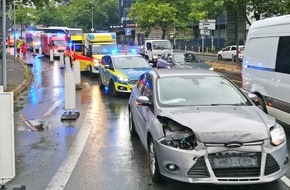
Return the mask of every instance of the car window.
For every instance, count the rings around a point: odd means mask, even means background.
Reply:
[[[152,49],[152,44],[149,42],[147,42],[146,45],[147,49],[151,51]]]
[[[231,51],[235,51],[237,49],[234,45],[231,49]]]
[[[222,50],[224,51],[229,51],[231,47],[227,47]]]
[[[144,87],[145,83],[145,79],[147,75],[147,73],[146,73],[142,75],[141,76],[138,81],[137,84],[137,88],[140,94],[144,93],[143,92]]]
[[[150,66],[146,60],[142,57],[136,56],[126,56],[122,57],[114,57],[114,62],[115,68],[120,69],[126,69],[143,68],[150,68]]]
[[[199,106],[222,105],[249,105],[248,99],[228,80],[226,78],[218,76],[187,76],[169,77],[159,78],[157,82],[158,96],[158,101],[161,106]]]
[[[192,53],[180,53],[176,54],[173,54],[173,58],[175,62],[181,63],[188,62],[200,62],[201,60],[201,59],[197,57],[197,56]]]
[[[290,37],[288,36],[284,36],[286,37],[280,37],[279,41],[277,54],[276,63],[275,71],[278,72],[283,73],[290,74],[290,66],[289,62],[290,56],[289,51],[290,53]]]
[[[110,57],[106,56],[103,56],[101,63],[103,65],[109,65],[108,62],[108,58]]]
[[[142,82],[144,82],[144,87],[142,93],[143,96],[146,96],[150,99],[148,100],[152,100],[153,87],[152,84],[152,78],[150,74],[147,74],[144,79],[146,79]]]
[[[167,60],[168,52],[163,52],[161,56],[161,59],[166,60]]]

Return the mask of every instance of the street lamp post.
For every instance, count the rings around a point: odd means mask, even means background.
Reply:
[[[16,59],[16,33],[15,35],[16,27],[16,23],[15,19],[16,21],[15,14],[15,2],[16,4],[15,0],[13,0],[13,10],[14,8],[13,15],[13,32],[14,46],[14,62]]]
[[[94,32],[94,28],[93,25],[94,27],[93,18],[93,2],[91,1],[89,2],[92,4],[91,8],[92,6],[91,15],[91,22],[92,20],[91,28],[92,26],[91,31]]]

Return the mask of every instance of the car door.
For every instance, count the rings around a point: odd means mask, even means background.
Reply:
[[[155,117],[154,114],[153,94],[153,81],[152,77],[149,73],[145,75],[144,82],[144,87],[141,92],[142,96],[147,96],[149,99],[151,103],[151,105],[149,106],[140,106],[139,109],[141,119],[140,120],[142,121],[142,125],[140,127],[140,131],[142,138],[143,139],[141,139],[145,147],[147,143],[147,132],[149,129],[151,125],[151,123]]]
[[[145,55],[147,55],[150,62],[151,60],[152,62],[153,57],[152,44],[151,42],[146,42],[145,47]]]
[[[103,70],[101,75],[103,83],[104,83],[104,85],[108,86],[110,81],[110,75],[112,64],[111,57],[109,56],[104,56],[102,60],[103,60]]]
[[[227,46],[229,47],[224,48],[222,52],[222,57],[225,59],[230,59],[231,55],[230,57],[230,52],[231,46]]]
[[[143,74],[139,79],[136,85],[136,88],[133,88],[130,99],[131,99],[131,110],[135,125],[136,129],[136,131],[139,135],[140,137],[142,136],[141,131],[142,126],[144,123],[143,119],[142,119],[140,106],[136,105],[136,101],[139,96],[141,96],[144,88],[145,82],[145,78],[146,74]]]
[[[232,46],[230,52],[230,53],[229,57],[230,55],[229,59],[232,59],[236,54],[236,50],[237,50],[236,46]]]

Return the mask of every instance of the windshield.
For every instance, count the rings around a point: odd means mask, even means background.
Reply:
[[[195,55],[191,53],[179,53],[181,54],[177,53],[179,54],[173,54],[173,58],[175,62],[181,63],[188,62],[201,62],[201,59],[199,58]]]
[[[251,105],[246,98],[230,81],[223,77],[217,76],[203,76],[198,75],[194,76],[186,76],[166,77],[158,79],[157,83],[158,93],[158,100],[162,106],[207,106],[230,105]]]
[[[92,50],[93,55],[102,54],[109,54],[116,53],[118,52],[118,48],[116,44],[104,44],[100,45],[93,45]]]
[[[64,40],[56,40],[52,41],[52,43],[53,46],[59,46],[57,47],[63,46],[61,47],[66,46],[67,46],[67,42]]]
[[[171,49],[171,45],[170,41],[154,41],[152,42],[153,48],[153,49],[158,50],[159,49],[160,50],[167,49]]]
[[[125,57],[115,57],[113,58],[114,62],[115,68],[120,69],[125,69],[142,68],[150,68],[150,66],[146,60],[142,57],[136,56],[127,56]]]

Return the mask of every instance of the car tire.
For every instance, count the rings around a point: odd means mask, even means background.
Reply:
[[[129,130],[131,137],[136,137],[137,135],[135,125],[132,114],[130,107],[129,109]]]
[[[104,89],[104,84],[103,86],[101,75],[99,75],[98,82],[98,84],[100,89]]]
[[[222,56],[220,55],[218,55],[218,60],[222,60]]]
[[[266,105],[264,101],[261,97],[258,97],[258,105],[257,105],[260,109],[266,113],[267,113],[267,110]]]
[[[162,182],[162,176],[161,176],[158,163],[155,150],[153,139],[150,136],[149,140],[148,149],[148,153],[149,163],[150,173],[152,181],[157,183]]]
[[[93,78],[92,66],[90,64],[89,66],[89,73],[91,78]]]
[[[109,84],[109,94],[112,96],[117,96],[117,92],[115,88],[114,82],[111,80]]]
[[[235,54],[234,58],[234,62],[239,63],[239,60]]]

